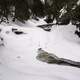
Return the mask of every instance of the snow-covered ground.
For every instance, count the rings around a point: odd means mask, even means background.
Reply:
[[[52,28],[51,32],[47,32],[40,28],[36,27],[36,26],[40,24],[42,24],[46,23],[41,20],[39,21],[32,20],[28,20],[24,26],[22,23],[18,22],[14,24],[15,23],[5,24],[1,24],[0,27],[2,30],[1,34],[0,35],[3,36],[4,40],[4,42],[5,46],[1,46],[0,49],[0,80],[80,80],[80,68],[73,67],[69,66],[64,66],[53,64],[48,64],[37,60],[36,57],[38,53],[37,54],[37,49],[40,48],[42,48],[48,52],[54,53],[56,55],[60,57],[69,59],[73,60],[78,61],[80,62],[80,40],[75,34],[74,36],[74,31],[76,28],[70,24],[66,26],[59,26],[54,25]],[[17,35],[10,30],[13,28],[17,28],[19,30],[24,32],[26,34]]]

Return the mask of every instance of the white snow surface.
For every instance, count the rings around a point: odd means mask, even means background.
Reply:
[[[59,57],[70,59],[75,61],[79,61],[80,63],[80,40],[75,34],[74,36],[74,31],[76,28],[70,24],[66,26],[62,26],[54,25],[52,28],[51,32],[47,32],[40,28],[36,27],[37,25],[41,24],[45,24],[45,22],[41,20],[40,21],[30,20],[28,21],[27,21],[25,25],[21,24],[19,26],[19,23],[17,22],[18,24],[14,23],[6,24],[1,24],[0,27],[2,30],[1,34],[0,35],[4,38],[4,42],[5,46],[1,46],[0,49],[0,80],[80,80],[80,68],[73,67],[69,66],[65,66],[53,64],[48,64],[37,60],[36,57],[38,55],[37,50],[39,48],[41,48],[58,56]],[[14,34],[11,30],[12,28],[16,28],[21,31],[25,32],[25,34],[19,35]]]

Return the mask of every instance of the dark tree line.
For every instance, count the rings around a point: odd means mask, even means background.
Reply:
[[[14,22],[16,18],[17,19],[23,22],[25,21],[23,20],[28,20],[31,16],[34,17],[34,16],[43,17],[44,15],[44,8],[43,3],[39,0],[0,0],[0,18],[2,22],[4,17],[8,20],[9,17],[12,17]]]
[[[52,23],[55,18],[57,21],[57,22],[61,22],[67,24],[71,21],[80,21],[80,13],[79,15],[80,11],[80,5],[77,4],[78,0],[43,0],[45,1],[37,0],[0,0],[0,16],[1,22],[4,21],[4,17],[7,21],[9,18],[10,17],[12,17],[13,21],[17,20],[16,19],[22,22],[24,22],[24,21],[29,19],[30,18],[34,18],[36,19],[38,17],[43,17],[47,16],[46,17],[45,21],[48,23]],[[67,12],[66,13],[60,12],[62,8],[63,9]]]

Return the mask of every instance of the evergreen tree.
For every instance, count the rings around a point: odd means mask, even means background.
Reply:
[[[29,19],[29,14],[27,2],[25,0],[21,1],[23,0],[17,0],[15,3],[15,18],[23,22],[25,20]]]
[[[44,16],[44,6],[42,2],[40,1],[42,0],[33,0],[33,4],[31,5],[31,9],[33,16],[42,17]]]

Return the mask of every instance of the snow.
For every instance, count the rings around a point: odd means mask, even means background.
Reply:
[[[77,5],[80,5],[80,0],[78,0],[77,3]]]
[[[1,46],[0,49],[0,80],[35,80],[80,80],[80,69],[75,67],[68,66],[64,66],[53,64],[48,64],[37,60],[36,57],[38,53],[37,54],[37,49],[41,47],[42,48],[48,52],[54,53],[56,55],[60,57],[69,59],[77,61],[80,61],[80,44],[80,40],[75,34],[74,36],[74,31],[76,28],[70,24],[66,26],[62,26],[54,25],[52,28],[51,32],[44,31],[43,29],[36,27],[37,25],[41,24],[45,24],[45,22],[41,19],[40,21],[30,20],[25,23],[25,25],[19,22],[15,23],[5,24],[1,24],[0,27],[2,29],[1,36],[3,36],[4,40],[4,42],[5,46]],[[11,31],[12,28],[16,28],[21,31],[24,31],[25,33],[26,34],[17,35]]]

